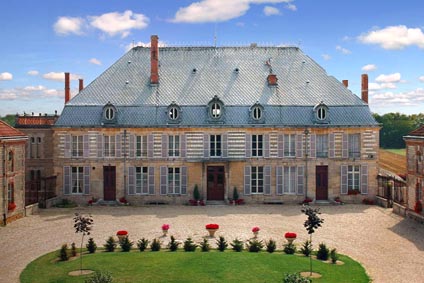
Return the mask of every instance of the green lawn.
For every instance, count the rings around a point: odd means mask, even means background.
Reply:
[[[404,156],[406,155],[406,149],[405,148],[401,149],[384,149],[390,152]]]
[[[114,282],[281,282],[285,273],[309,271],[309,259],[300,255],[287,255],[281,252],[270,254],[264,251],[259,253],[252,253],[245,251],[238,253],[232,251],[220,252],[215,250],[205,253],[198,251],[189,253],[184,251],[172,252],[167,251],[153,252],[149,251],[141,252],[134,250],[129,253],[117,252],[109,253],[101,251],[94,254],[83,255],[83,268],[98,271],[108,271],[113,274]],[[80,259],[63,262],[56,262],[58,251],[40,257],[29,264],[22,273],[20,277],[22,283],[47,282],[83,282],[87,276],[73,277],[67,275],[69,271],[79,270]],[[369,278],[361,265],[348,257],[340,255],[340,259],[345,265],[334,265],[313,259],[313,271],[322,274],[322,278],[313,280],[313,282],[324,282],[328,283],[335,282],[369,282]]]

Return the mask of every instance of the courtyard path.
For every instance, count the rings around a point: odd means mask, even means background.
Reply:
[[[98,246],[103,246],[107,237],[115,234],[117,230],[125,229],[129,231],[130,239],[136,241],[143,237],[150,239],[162,236],[161,225],[165,223],[170,224],[169,235],[173,235],[178,239],[183,240],[189,236],[198,241],[208,233],[203,226],[208,223],[217,223],[221,226],[216,235],[224,235],[228,241],[237,238],[245,240],[252,236],[251,227],[260,226],[259,238],[268,240],[270,238],[276,239],[280,249],[284,240],[283,234],[288,231],[296,232],[298,236],[297,243],[303,242],[308,236],[302,225],[306,218],[300,211],[301,207],[296,205],[250,205],[248,206],[213,206],[197,207],[175,206],[115,207],[83,207],[72,209],[56,209],[41,210],[38,215],[29,216],[0,228],[0,282],[19,282],[19,275],[28,263],[45,253],[59,249],[63,243],[79,242],[80,236],[74,233],[72,216],[76,212],[93,215],[95,225],[91,236],[95,239]],[[322,241],[332,248],[337,248],[338,252],[348,255],[363,264],[373,281],[378,283],[401,282],[424,282],[424,225],[412,221],[393,214],[390,210],[374,206],[356,205],[344,205],[342,206],[321,206],[322,217],[326,220],[323,225],[313,236],[314,248]]]

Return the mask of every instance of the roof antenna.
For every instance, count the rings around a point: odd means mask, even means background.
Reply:
[[[135,46],[135,42],[133,38],[132,43],[132,48],[136,47]]]
[[[215,23],[214,38],[214,46],[216,49],[217,45],[217,23]]]

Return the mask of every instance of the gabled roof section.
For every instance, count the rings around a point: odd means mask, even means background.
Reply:
[[[414,130],[405,136],[405,138],[422,137],[424,137],[424,126],[419,127],[418,129]]]
[[[9,138],[19,138],[26,137],[26,135],[20,131],[12,127],[3,121],[0,120],[0,139]]]

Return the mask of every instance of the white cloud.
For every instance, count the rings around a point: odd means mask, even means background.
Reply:
[[[232,1],[224,0],[204,0],[192,3],[189,6],[180,8],[175,15],[175,17],[170,21],[177,22],[194,23],[217,22],[221,22],[237,18],[245,14],[250,8],[250,4],[267,4],[286,3],[290,4],[291,0],[230,0]]]
[[[63,36],[71,34],[80,35],[84,34],[83,33],[82,28],[83,30],[84,21],[82,18],[74,17],[59,17],[59,18],[56,22],[53,27],[55,32],[59,35],[63,35]]]
[[[64,82],[65,78],[64,72],[50,72],[45,74],[44,73],[43,78],[44,78],[48,80],[51,80]],[[70,79],[73,80],[77,80],[81,77],[78,75],[74,74],[70,74]]]
[[[383,83],[395,83],[400,82],[401,78],[401,74],[399,73],[394,73],[392,74],[387,74],[389,75],[382,74],[378,76],[375,80],[376,82]]]
[[[337,47],[336,45],[336,50],[340,52],[341,52],[341,53],[346,55],[351,54],[351,51],[345,48],[342,48],[344,47],[338,45]]]
[[[89,61],[89,63],[96,65],[102,65],[102,62],[99,60],[95,58],[91,58]]]
[[[36,70],[31,70],[27,72],[28,75],[32,76],[36,76],[40,73]]]
[[[13,75],[11,73],[7,72],[2,72],[4,73],[0,73],[0,81],[5,80],[11,80],[13,79]]]
[[[286,9],[293,11],[297,11],[297,7],[293,4],[290,3],[286,5]]]
[[[110,36],[114,36],[120,34],[122,38],[127,37],[132,29],[143,29],[148,26],[149,18],[142,14],[133,13],[130,9],[122,13],[116,12],[108,13],[98,16],[89,16],[90,25],[104,32]]]
[[[238,22],[237,21],[236,26],[240,27],[244,27],[245,25],[245,23],[243,22]]]
[[[323,54],[321,55],[324,60],[327,61],[331,59],[331,56],[328,54]]]
[[[377,68],[377,66],[373,64],[368,64],[364,66],[363,65],[362,70],[368,72],[375,71]]]
[[[415,45],[420,48],[424,49],[424,35],[423,31],[419,28],[409,28],[404,25],[397,26],[389,26],[382,29],[377,29],[361,35],[358,38],[360,42],[367,44],[376,44],[385,49],[394,50],[398,50],[402,49],[406,47]]]
[[[420,76],[419,79],[420,82],[424,82],[424,75],[422,76]]]
[[[37,86],[30,86],[24,87],[24,90],[31,91],[38,91],[45,90],[46,88],[45,86],[39,85]]]
[[[391,105],[396,106],[417,106],[417,104],[424,104],[424,89],[420,88],[410,91],[402,92],[398,93],[390,92],[385,92],[377,93],[371,96],[370,103],[371,104],[379,107]]]
[[[124,47],[126,51],[128,51],[132,49],[134,47],[148,47],[148,49],[151,45],[151,42],[147,42],[147,43],[139,41],[140,42],[135,42],[128,44]],[[166,42],[160,41],[159,39],[158,43],[158,47],[163,47],[167,46]]]
[[[28,101],[30,99],[53,98],[56,97],[63,98],[64,94],[63,90],[49,89],[41,85],[31,86],[21,87],[10,89],[0,89],[0,100]]]
[[[276,8],[271,6],[265,6],[263,10],[263,11],[266,16],[279,15],[280,13],[279,9]]]

